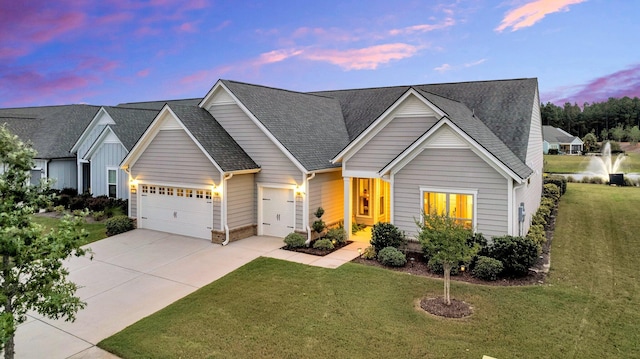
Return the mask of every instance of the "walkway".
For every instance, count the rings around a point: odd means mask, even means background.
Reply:
[[[336,268],[358,256],[358,248],[365,249],[367,238],[356,237],[354,243],[323,257],[282,250],[283,242],[281,238],[256,236],[240,240],[223,247],[201,239],[141,229],[138,229],[89,244],[94,253],[93,261],[83,257],[69,259],[70,280],[81,286],[76,294],[88,304],[86,308],[78,312],[75,323],[46,319],[36,313],[29,313],[27,321],[18,328],[16,339],[16,358],[69,358],[73,359],[104,358],[118,358],[94,346],[99,342],[132,324],[261,256],[281,259],[321,267]]]

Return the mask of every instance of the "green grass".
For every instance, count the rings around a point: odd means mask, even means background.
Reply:
[[[553,173],[578,173],[586,171],[592,156],[555,155],[544,155],[544,172]],[[625,173],[636,173],[640,172],[640,153],[628,153],[622,165],[622,171]]]
[[[580,184],[569,184],[568,192],[562,199],[552,251],[552,268],[546,284],[524,287],[500,287],[452,283],[451,296],[473,304],[475,312],[472,317],[461,320],[449,320],[431,316],[416,308],[416,302],[420,297],[441,295],[442,281],[349,263],[335,270],[312,267],[268,258],[258,259],[101,342],[98,345],[124,358],[323,358],[329,357],[360,358],[481,358],[484,354],[500,358],[585,358],[640,357],[640,335],[636,324],[640,322],[639,262],[640,246],[636,234],[640,232],[640,189]]]
[[[86,223],[82,226],[89,234],[88,236],[82,244],[82,245],[90,243],[106,238],[106,230],[104,222],[95,222],[93,223]],[[40,216],[33,216],[33,221],[43,226],[49,230],[56,227],[59,219],[50,217]]]

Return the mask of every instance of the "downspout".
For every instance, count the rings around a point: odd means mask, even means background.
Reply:
[[[520,213],[520,203],[518,203],[518,191],[522,189],[527,185],[526,181],[521,183],[514,186],[513,188],[514,196],[513,201],[514,199],[513,207],[518,209],[516,216],[516,217],[518,224],[518,234],[519,236],[523,236],[523,224],[526,218],[526,215],[521,216]],[[520,202],[523,203],[525,202]]]
[[[221,244],[224,246],[228,244],[230,240],[230,231],[227,222],[227,181],[233,177],[233,173],[229,173],[224,175],[223,180],[223,195],[222,204],[223,220],[225,235],[225,241]]]
[[[305,192],[303,203],[303,221],[306,222],[307,240],[305,244],[309,245],[311,241],[311,229],[309,225],[309,207],[308,196]],[[305,191],[308,192],[309,190],[309,181],[313,179],[317,173],[313,172],[305,178]]]

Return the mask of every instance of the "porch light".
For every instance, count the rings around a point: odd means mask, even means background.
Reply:
[[[460,268],[460,271],[464,273],[464,272],[466,269],[464,265],[463,264]]]
[[[220,197],[221,193],[221,191],[220,186],[216,186],[215,183],[212,187],[212,193],[214,197]]]
[[[130,186],[130,190],[131,194],[137,194],[137,185],[132,182]]]
[[[359,256],[360,259],[362,256],[362,248],[359,248],[357,249]]]
[[[304,196],[304,188],[301,186],[297,185],[295,189],[296,196],[300,197]]]

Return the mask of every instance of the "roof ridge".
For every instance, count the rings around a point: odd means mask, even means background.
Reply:
[[[245,82],[232,80],[222,79],[221,80],[221,81],[226,82],[233,83],[241,85],[245,85],[249,86],[258,87],[266,89],[275,90],[296,94],[311,96],[325,98],[329,99],[333,99],[332,97],[311,93],[313,92],[306,92],[298,91],[287,89],[279,88],[271,86],[257,84],[253,84]]]
[[[105,108],[112,108],[129,110],[148,111],[153,111],[157,112],[158,110],[146,108],[129,107],[121,106],[102,106]]]
[[[201,100],[204,98],[200,97],[195,97],[191,98],[174,99],[156,100],[143,101],[133,102],[125,102],[120,104],[120,105],[112,106],[113,107],[125,107],[123,106],[119,106],[122,105],[142,104],[147,103],[169,102],[180,101],[197,100]]]

